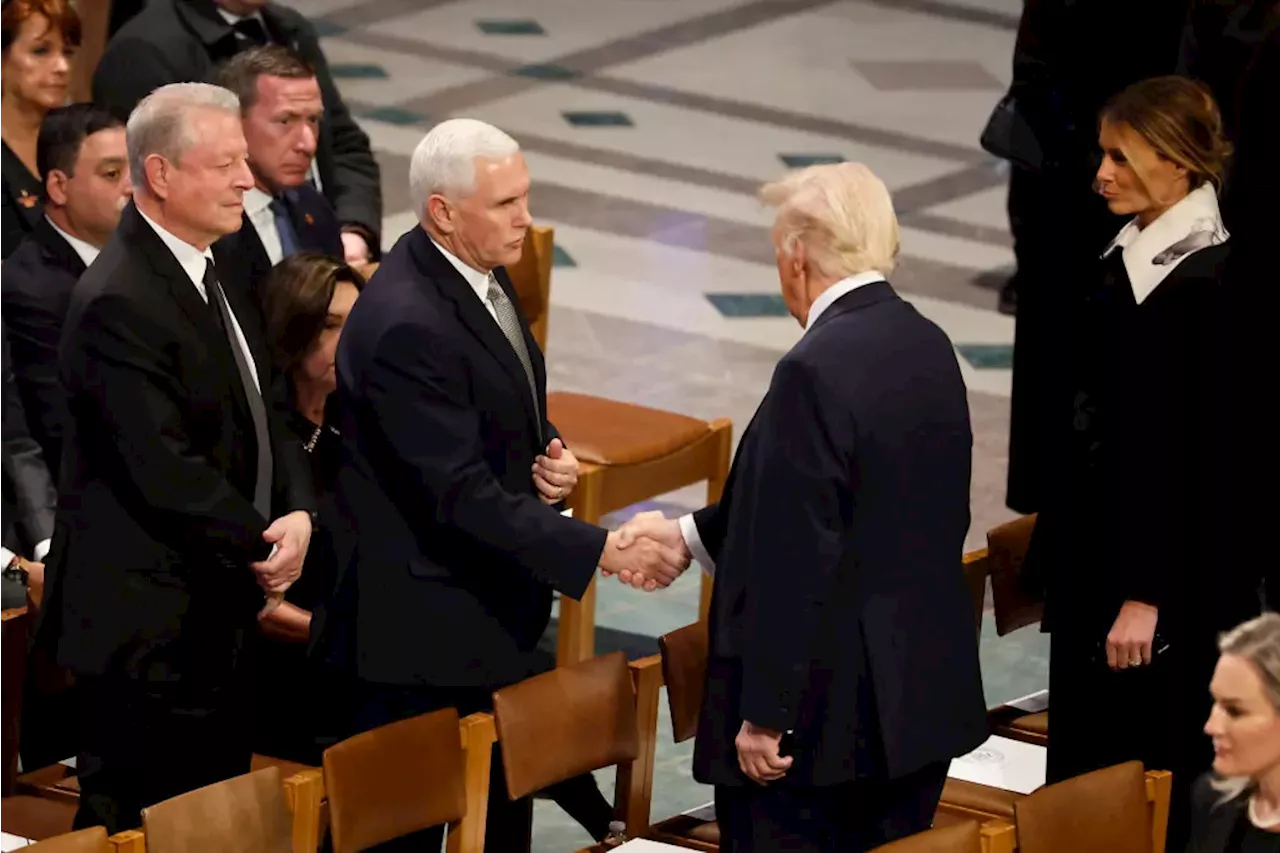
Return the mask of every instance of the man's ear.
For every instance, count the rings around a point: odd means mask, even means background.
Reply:
[[[169,188],[172,177],[173,167],[169,161],[159,154],[151,154],[144,161],[144,171],[147,185],[151,193],[160,199],[167,199],[169,192]]]
[[[427,216],[441,234],[452,234],[456,230],[455,213],[453,206],[440,194],[432,194],[428,199],[426,205]]]
[[[67,184],[70,177],[60,169],[51,169],[45,179],[45,188],[47,197],[56,206],[61,207],[66,205],[68,200]]]

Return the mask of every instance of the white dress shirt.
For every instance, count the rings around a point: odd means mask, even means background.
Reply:
[[[212,253],[207,249],[201,250],[175,236],[157,224],[139,209],[139,214],[158,235],[186,273],[202,299],[208,304],[209,298],[203,280],[207,261],[212,261]],[[239,346],[252,375],[255,387],[261,395],[260,384],[256,364],[241,327],[224,296],[223,307],[233,326]]]
[[[43,562],[49,551],[51,546],[51,539],[46,539],[36,544],[30,559],[34,562]],[[6,548],[0,546],[0,569],[7,568],[14,558],[15,553]]]
[[[59,227],[53,220],[46,216],[46,221],[73,249],[87,267],[91,265],[99,254],[100,250],[81,239],[71,235]]]
[[[493,274],[482,272],[468,265],[431,238],[435,246],[468,283],[490,315],[497,322],[496,309],[487,296],[490,276]]]
[[[850,276],[835,283],[822,292],[810,307],[805,328],[806,332],[813,327],[819,317],[839,299],[850,292],[865,285],[887,280],[885,276],[877,271],[872,270]],[[702,541],[692,514],[686,514],[678,519],[681,535],[694,560],[700,565],[707,574],[714,574],[715,565]]]
[[[272,266],[278,264],[285,257],[274,212],[270,206],[274,200],[272,196],[255,187],[246,191],[243,196],[244,210],[256,232],[268,256]]]

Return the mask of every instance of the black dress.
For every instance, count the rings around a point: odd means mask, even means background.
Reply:
[[[1253,825],[1248,816],[1248,795],[1242,795],[1222,802],[1223,795],[1211,786],[1212,774],[1206,774],[1196,781],[1192,795],[1191,822],[1191,839],[1184,853],[1280,853],[1280,833],[1263,830]],[[1183,849],[1169,846],[1171,852]]]
[[[38,177],[32,174],[6,143],[0,143],[0,174],[3,184],[3,232],[0,236],[0,259],[7,259],[21,241],[35,226],[42,216],[43,185]]]
[[[1119,250],[1109,255],[1085,292],[1072,325],[1077,331],[1071,356],[1074,403],[1067,485],[1051,495],[1037,522],[1028,559],[1028,578],[1042,582],[1045,595],[1044,629],[1051,633],[1050,678],[1053,726],[1048,758],[1050,782],[1129,760],[1174,772],[1174,802],[1171,809],[1170,850],[1184,844],[1189,782],[1209,767],[1213,752],[1201,729],[1210,709],[1208,686],[1217,655],[1216,635],[1258,612],[1257,579],[1219,554],[1230,520],[1222,464],[1230,437],[1223,419],[1220,270],[1228,254],[1225,243],[1188,256],[1138,305]],[[1105,639],[1123,603],[1130,599],[1158,606],[1157,638],[1168,647],[1148,666],[1114,672],[1106,666]]]

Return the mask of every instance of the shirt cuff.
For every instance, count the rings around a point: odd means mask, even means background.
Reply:
[[[33,561],[43,563],[51,548],[51,539],[45,539],[37,544],[33,551]]]
[[[13,560],[15,556],[13,552],[6,548],[0,547],[0,569],[7,569],[9,565]]]
[[[715,564],[702,542],[693,514],[687,514],[680,517],[678,521],[682,537],[694,560],[699,563],[705,573],[714,576]]]

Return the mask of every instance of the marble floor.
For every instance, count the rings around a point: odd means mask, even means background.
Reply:
[[[547,357],[550,388],[596,394],[744,425],[764,393],[775,362],[800,336],[778,298],[767,212],[754,199],[758,185],[798,165],[846,160],[866,162],[891,188],[902,224],[903,257],[894,286],[951,335],[968,385],[975,437],[970,548],[982,546],[986,529],[1012,516],[1003,505],[1013,322],[996,311],[998,288],[1014,262],[1004,207],[1006,172],[976,144],[981,128],[1008,82],[1019,0],[286,0],[313,20],[344,97],[372,140],[383,171],[386,245],[415,223],[406,191],[409,155],[426,130],[444,118],[464,116],[491,121],[522,144],[533,175],[532,209],[538,223],[555,227],[556,251]],[[697,580],[692,572],[670,590],[648,596],[608,583],[600,588],[598,644],[639,653],[656,647],[655,637],[696,618]],[[1047,644],[1031,628],[997,639],[987,618],[981,645],[986,695],[991,704],[1041,688],[1047,682]],[[690,744],[674,745],[664,718],[654,788],[655,819],[707,802],[711,793],[689,777]],[[537,803],[535,850],[570,850],[587,842],[587,836],[553,804]],[[675,513],[699,507],[703,490],[691,487],[647,504]],[[607,794],[613,787],[610,773],[600,775]]]

